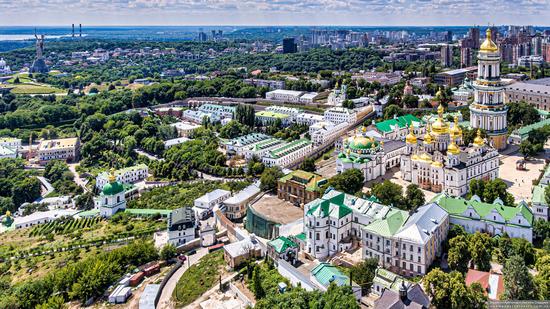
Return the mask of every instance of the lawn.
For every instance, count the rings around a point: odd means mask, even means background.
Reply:
[[[185,272],[178,282],[172,296],[176,300],[178,308],[188,305],[194,301],[211,288],[218,282],[220,276],[223,272],[223,267],[225,263],[223,255],[223,250],[218,250],[203,257],[197,264],[193,265],[187,270]]]
[[[61,89],[45,85],[29,84],[22,83],[20,84],[14,84],[9,88],[13,87],[14,88],[10,91],[14,94],[47,94],[66,93],[66,90]]]

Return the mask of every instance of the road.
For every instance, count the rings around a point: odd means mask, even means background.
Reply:
[[[207,248],[202,248],[197,250],[195,254],[188,257],[189,265],[187,261],[174,273],[165,286],[162,291],[157,307],[157,309],[171,309],[175,308],[175,304],[171,300],[172,295],[179,280],[183,275],[188,268],[188,266],[196,264],[200,259],[208,253]]]
[[[76,170],[76,167],[79,166],[79,163],[70,163],[72,164],[68,164],[69,169],[74,175],[74,182],[78,185],[83,188],[84,192],[88,192],[89,190],[86,186],[87,182],[86,179],[81,178],[79,174]]]

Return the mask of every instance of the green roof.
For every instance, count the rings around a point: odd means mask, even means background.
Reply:
[[[545,188],[547,187],[540,185],[538,185],[533,187],[532,195],[532,199],[531,200],[533,204],[544,205],[548,205],[548,204],[545,197]]]
[[[324,184],[327,180],[321,176],[313,173],[300,170],[296,170],[279,179],[279,182],[285,183],[291,180],[302,184],[306,186],[306,190],[314,192],[320,190],[320,186]]]
[[[527,135],[532,131],[536,129],[538,129],[550,124],[550,118],[547,118],[547,119],[540,121],[530,125],[524,126],[519,129],[518,128],[518,133],[522,138],[526,135]]]
[[[263,117],[276,118],[285,119],[291,116],[285,114],[273,112],[265,111],[259,111],[261,112],[256,112],[255,115],[257,117]]]
[[[273,158],[279,158],[289,154],[293,152],[310,144],[311,144],[311,141],[307,139],[299,139],[286,144],[269,152],[272,159]]]
[[[124,188],[120,182],[116,181],[114,182],[105,184],[102,190],[101,196],[102,195],[115,195],[119,193],[124,191]]]
[[[408,212],[396,209],[391,209],[386,216],[382,219],[377,220],[368,225],[364,227],[365,230],[374,233],[376,233],[385,237],[390,237],[394,235],[402,226],[409,217]]]
[[[311,270],[312,275],[316,278],[316,280],[324,286],[328,286],[332,281],[339,286],[345,285],[349,285],[349,277],[342,273],[337,267],[332,265],[328,263],[321,263]]]
[[[520,203],[517,207],[505,206],[498,203],[490,203],[480,202],[474,199],[467,200],[459,197],[451,197],[444,194],[437,194],[431,201],[435,202],[449,213],[450,216],[472,219],[463,215],[470,205],[478,215],[484,220],[489,220],[484,218],[495,209],[507,223],[519,214],[521,214],[531,226],[533,223],[533,215],[530,209],[524,203]]]
[[[397,125],[400,129],[401,128],[409,127],[412,122],[415,122],[422,123],[424,122],[411,114],[406,114],[408,115],[401,116],[396,119],[389,119],[375,124],[376,128],[380,131],[385,132],[392,132]]]
[[[305,233],[302,233],[295,235],[296,238],[300,240],[304,241],[306,240],[306,236]]]
[[[537,109],[537,111],[539,114],[540,115],[544,117],[548,117],[550,114],[550,112],[548,111],[543,110],[541,109]]]
[[[173,210],[159,209],[140,209],[128,208],[124,211],[131,214],[138,215],[146,215],[144,216],[151,215],[159,214],[168,216],[172,211]]]
[[[340,193],[335,196],[329,199],[324,200],[319,198],[311,203],[318,203],[312,206],[306,214],[324,218],[331,214],[335,214],[338,219],[339,219],[351,213],[352,213],[352,209],[344,204],[345,195],[344,193]]]
[[[279,237],[275,239],[268,242],[268,245],[273,247],[274,248],[276,252],[280,254],[285,252],[288,248],[298,248],[298,245],[293,241],[288,238],[283,236],[279,236]]]
[[[409,283],[409,282],[400,276],[396,274],[381,267],[376,269],[375,277],[373,278],[373,282],[381,286],[398,292],[402,282]]]

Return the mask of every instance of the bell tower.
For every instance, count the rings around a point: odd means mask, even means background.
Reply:
[[[501,81],[500,74],[500,54],[498,46],[492,39],[491,31],[489,28],[486,33],[486,38],[480,48],[478,55],[478,75],[477,80],[473,83],[474,91],[474,101],[470,106],[470,127],[478,129],[482,129],[486,131],[492,146],[499,150],[504,150],[507,146],[507,107],[504,103],[504,87]]]

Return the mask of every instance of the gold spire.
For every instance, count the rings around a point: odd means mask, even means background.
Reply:
[[[427,125],[426,134],[424,136],[424,143],[427,144],[431,144],[432,142],[431,130],[431,126],[429,124]]]
[[[366,126],[362,126],[362,132],[365,133],[367,132],[367,130]]]
[[[458,123],[458,116],[455,115],[454,118],[454,125],[450,132],[452,137],[459,137],[462,135],[462,131]]]
[[[490,28],[489,27],[486,31],[486,38],[485,40],[480,47],[480,52],[486,52],[490,53],[499,51],[498,50],[498,47],[494,41],[492,39],[492,33]]]
[[[414,133],[414,128],[412,123],[411,122],[409,129],[409,133],[406,137],[406,143],[409,144],[415,144],[417,143],[417,139]]]
[[[443,106],[440,103],[437,110],[438,114],[438,119],[433,123],[432,128],[435,134],[445,134],[449,132],[449,127],[448,125],[443,118],[443,114],[444,110]]]
[[[113,168],[111,168],[109,178],[109,183],[114,183],[116,180],[115,169]]]
[[[478,129],[476,138],[474,140],[473,144],[478,147],[484,146],[484,140],[481,136],[481,132],[480,129]]]

